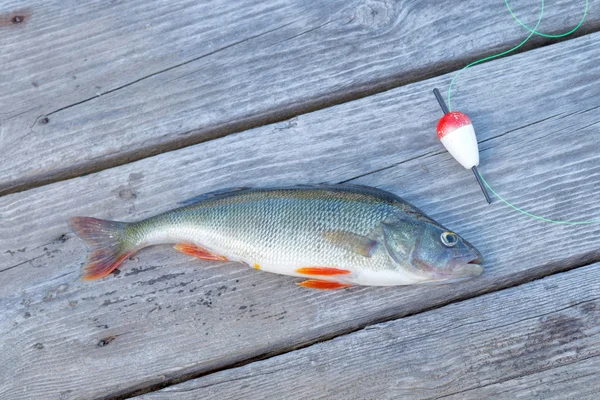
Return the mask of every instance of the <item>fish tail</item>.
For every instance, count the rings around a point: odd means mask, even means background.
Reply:
[[[98,219],[89,217],[73,217],[70,222],[73,229],[80,238],[85,241],[91,251],[88,257],[88,263],[84,268],[83,280],[92,280],[101,278],[106,276],[116,269],[122,262],[136,252],[138,249],[127,236],[125,229],[128,223]]]

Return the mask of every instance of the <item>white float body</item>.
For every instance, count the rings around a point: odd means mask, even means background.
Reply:
[[[477,141],[473,126],[470,120],[465,114],[457,112],[452,112],[445,115],[438,124],[438,137],[443,145],[448,151],[464,168],[469,169],[479,165],[479,154]]]

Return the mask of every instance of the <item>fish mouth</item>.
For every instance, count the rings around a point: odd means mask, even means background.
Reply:
[[[482,266],[483,258],[480,253],[476,252],[465,256],[456,257],[451,260],[450,268],[442,272],[441,271],[437,271],[430,275],[427,280],[420,283],[425,285],[430,284],[441,284],[454,283],[468,280],[479,276],[484,272],[484,268]]]
[[[463,266],[456,269],[452,272],[452,276],[457,277],[475,277],[481,275],[483,272],[483,267],[479,264],[468,263]]]
[[[453,272],[459,276],[468,277],[473,277],[481,275],[483,273],[483,269],[482,265],[483,259],[481,255],[477,255],[477,256],[469,261],[465,264]]]
[[[483,261],[483,258],[480,256],[476,257],[478,258],[472,259],[473,260],[467,262],[467,264],[476,265],[481,265]]]
[[[478,276],[482,274],[484,270],[482,266],[483,258],[480,253],[477,252],[475,255],[471,254],[470,256],[459,259],[456,261],[460,260],[450,274],[450,278],[459,279],[461,278],[466,279]]]

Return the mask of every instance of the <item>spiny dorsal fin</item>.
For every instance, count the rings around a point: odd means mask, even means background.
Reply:
[[[185,206],[193,204],[211,198],[221,195],[227,194],[229,193],[242,191],[252,189],[249,187],[235,187],[233,188],[226,188],[202,194],[188,199],[178,203],[180,205]]]

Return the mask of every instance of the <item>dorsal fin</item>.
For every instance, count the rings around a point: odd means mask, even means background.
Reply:
[[[188,199],[178,203],[180,205],[185,206],[193,204],[211,198],[221,195],[227,194],[229,193],[242,191],[252,189],[249,187],[235,187],[233,188],[226,188],[202,194]]]

